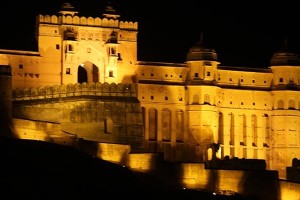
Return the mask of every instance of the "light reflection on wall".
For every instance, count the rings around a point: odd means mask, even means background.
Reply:
[[[280,185],[280,190],[281,200],[291,200],[300,199],[300,184],[298,183],[294,183],[285,181],[281,180],[283,181],[279,181]]]
[[[128,145],[110,144],[102,143],[98,143],[97,148],[97,157],[102,159],[105,160],[123,165],[126,165],[127,159],[127,157],[130,151],[130,146]]]
[[[128,161],[128,167],[129,167],[137,171],[145,172],[146,171],[154,170],[155,168],[155,162],[157,155],[158,154],[147,153],[144,153],[140,154],[130,154]]]

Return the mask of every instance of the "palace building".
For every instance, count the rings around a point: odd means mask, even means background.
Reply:
[[[0,49],[0,90],[6,106],[17,124],[19,119],[32,121],[55,122],[63,132],[91,141],[115,143],[130,143],[133,150],[144,152],[162,152],[165,160],[173,162],[203,162],[212,158],[211,144],[219,144],[220,148],[216,155],[221,159],[226,157],[265,160],[268,170],[277,170],[280,178],[286,178],[286,167],[291,165],[292,160],[300,157],[300,70],[300,60],[297,54],[291,52],[284,46],[270,58],[270,66],[266,69],[223,66],[218,60],[218,55],[214,49],[206,47],[203,37],[187,51],[185,63],[176,63],[141,61],[137,59],[138,22],[123,21],[114,8],[109,5],[101,17],[83,17],[70,3],[64,3],[57,14],[41,15],[37,16],[37,28],[36,35],[38,52]],[[19,137],[24,138],[25,132],[20,131]],[[36,137],[40,130],[32,130]],[[12,100],[12,107],[7,103]]]

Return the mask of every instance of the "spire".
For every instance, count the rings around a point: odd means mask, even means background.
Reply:
[[[204,34],[201,30],[200,37],[199,44],[203,44],[203,40]]]
[[[284,46],[287,46],[287,37],[285,37],[284,42]]]
[[[285,36],[283,45],[282,50],[286,50],[287,51],[288,50],[288,46],[287,37],[286,38]]]

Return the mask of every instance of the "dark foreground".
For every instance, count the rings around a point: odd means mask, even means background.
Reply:
[[[95,158],[74,148],[40,141],[10,139],[2,138],[0,141],[0,180],[1,188],[0,199],[13,199],[17,198],[28,199],[102,199],[106,198],[113,199],[119,199],[123,198],[130,199],[159,199],[163,198],[176,199],[249,199],[236,194],[229,196],[217,194],[213,194],[210,192],[197,190],[177,189],[172,188],[168,189],[159,189],[161,188],[151,189],[147,188],[141,179],[129,169],[116,164]]]

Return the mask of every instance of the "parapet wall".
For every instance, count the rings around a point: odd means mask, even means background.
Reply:
[[[113,27],[117,28],[134,30],[138,30],[138,22],[126,21],[122,21],[111,19],[104,18],[102,19],[98,17],[94,18],[93,17],[75,16],[66,16],[46,15],[39,15],[38,18],[39,23],[58,24],[62,24],[77,25],[86,26],[107,27]]]
[[[12,118],[12,121],[14,128],[16,138],[23,139],[37,140],[51,142],[64,145],[73,146],[74,146],[75,142],[77,138],[76,135],[71,134],[63,132],[61,124],[57,123],[40,121],[26,120],[24,119]]]
[[[41,87],[23,88],[18,88],[13,90],[13,100],[17,101],[20,100],[48,99],[55,98],[65,97],[80,96],[99,96],[132,97],[137,97],[136,90],[136,84],[130,84],[112,83],[110,84],[106,82],[104,83],[96,82],[98,83],[84,83],[80,84],[80,83],[64,85],[58,85]]]
[[[179,187],[191,189],[203,189],[211,191],[229,191],[236,192],[250,198],[248,199],[273,200],[292,200],[300,198],[300,184],[281,180],[278,179],[278,171],[262,170],[228,170],[216,169],[214,170],[205,168],[205,163],[175,163],[165,162],[161,153],[132,153],[130,145],[99,143],[94,143],[86,141],[82,141],[78,143],[78,148],[92,155],[102,159],[120,164],[127,167],[135,172],[145,183],[149,184],[149,187],[153,185],[167,187]]]

